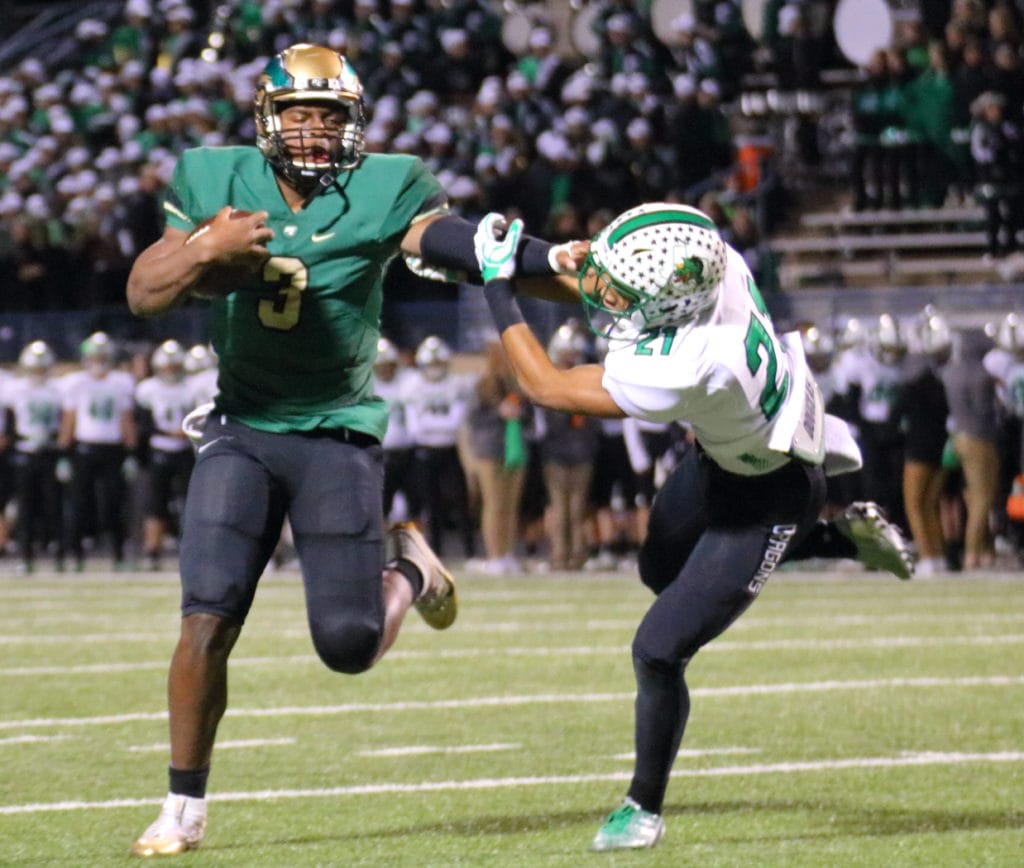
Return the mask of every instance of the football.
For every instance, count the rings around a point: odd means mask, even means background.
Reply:
[[[192,297],[208,300],[224,296],[240,288],[252,279],[253,270],[242,265],[210,265],[204,273],[201,288],[192,289]],[[184,243],[189,244],[206,233],[209,229],[214,217],[209,217],[198,224],[187,237]],[[255,212],[242,209],[233,209],[230,214],[230,219],[237,219],[248,216]]]

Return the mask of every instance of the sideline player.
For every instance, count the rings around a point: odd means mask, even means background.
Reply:
[[[661,805],[690,710],[685,668],[697,651],[727,628],[750,605],[781,560],[798,557],[855,557],[909,579],[913,559],[898,532],[870,504],[855,504],[834,525],[817,521],[825,496],[825,472],[853,470],[860,463],[858,450],[844,423],[825,414],[796,333],[777,338],[761,296],[741,255],[723,242],[714,223],[699,210],[655,202],[626,211],[594,237],[577,284],[592,327],[610,337],[604,363],[557,369],[522,318],[513,293],[514,251],[522,224],[516,219],[504,230],[501,215],[490,214],[478,225],[477,246],[487,299],[514,372],[529,400],[557,410],[608,417],[629,416],[657,422],[686,421],[698,443],[684,455],[655,498],[639,561],[641,579],[657,596],[638,629],[631,649],[638,690],[635,708],[636,765],[627,798],[604,822],[592,844],[595,851],[655,846],[664,833]]]
[[[182,614],[180,639],[171,660],[168,688],[171,746],[169,792],[158,818],[133,844],[135,855],[177,854],[200,844],[206,824],[206,788],[216,729],[227,705],[227,661],[286,517],[290,522],[303,576],[310,630],[319,657],[333,670],[354,674],[368,669],[393,642],[410,604],[436,629],[448,628],[457,615],[453,580],[415,527],[396,527],[385,534],[382,510],[382,438],[388,413],[385,402],[373,395],[372,367],[378,343],[383,265],[399,251],[442,270],[476,271],[473,224],[448,213],[442,188],[418,158],[402,154],[364,154],[365,119],[361,83],[345,58],[328,48],[298,43],[272,57],[259,79],[255,97],[256,145],[186,150],[177,164],[165,203],[166,227],[162,237],[137,257],[127,283],[130,310],[141,317],[162,314],[197,292],[209,297],[212,344],[218,356],[218,396],[202,432],[184,510],[181,547]],[[556,266],[573,268],[572,250],[525,238],[517,256],[524,272],[550,280]]]

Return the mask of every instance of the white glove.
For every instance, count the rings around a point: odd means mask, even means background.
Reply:
[[[126,482],[130,484],[134,482],[138,476],[140,466],[138,460],[133,456],[129,455],[124,460],[121,467],[122,476]]]
[[[474,248],[483,278],[485,282],[498,278],[508,279],[514,277],[516,270],[515,255],[523,228],[523,222],[518,219],[512,221],[506,228],[503,215],[492,211],[481,220],[474,236]]]
[[[58,482],[62,484],[66,484],[70,483],[73,477],[73,468],[71,460],[66,457],[60,457],[55,464],[55,476]]]

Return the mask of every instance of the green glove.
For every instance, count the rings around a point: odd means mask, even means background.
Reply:
[[[515,276],[516,269],[515,255],[523,228],[523,223],[520,219],[513,220],[505,229],[505,218],[500,214],[491,212],[481,220],[474,236],[474,246],[479,266],[485,282],[500,278],[509,279]]]

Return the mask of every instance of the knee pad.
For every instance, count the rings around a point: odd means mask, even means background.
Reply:
[[[382,625],[369,618],[361,618],[349,616],[339,616],[331,618],[318,618],[310,621],[311,633],[315,650],[325,665],[333,671],[349,674],[358,674],[370,668],[377,653],[382,636]]]

